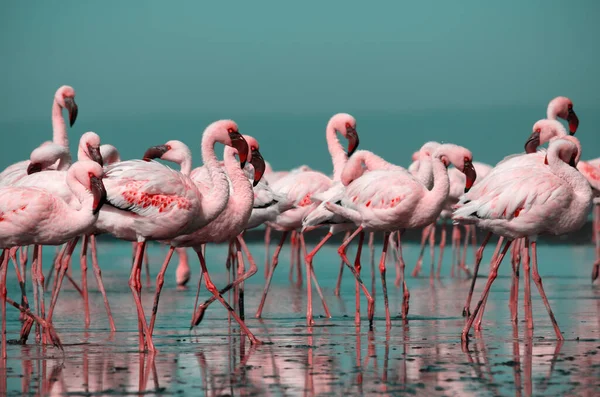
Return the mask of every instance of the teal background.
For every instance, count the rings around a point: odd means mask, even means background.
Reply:
[[[75,87],[80,113],[69,137],[74,148],[81,133],[91,130],[119,148],[124,158],[140,157],[148,146],[179,138],[190,145],[199,165],[199,142],[204,126],[218,118],[236,119],[242,131],[259,138],[264,156],[276,168],[286,169],[303,164],[325,171],[332,170],[324,139],[325,123],[334,112],[350,112],[357,118],[362,147],[400,164],[409,164],[411,153],[428,140],[452,142],[469,147],[477,160],[493,164],[506,155],[521,151],[535,121],[544,117],[548,100],[560,94],[572,98],[581,122],[577,135],[584,146],[583,158],[597,157],[600,92],[598,39],[600,35],[600,3],[593,1],[505,1],[501,2],[461,1],[301,1],[206,2],[200,1],[73,1],[49,2],[41,1],[3,2],[0,6],[0,129],[3,139],[0,148],[0,168],[27,157],[32,149],[51,136],[50,114],[53,94],[62,83]]]

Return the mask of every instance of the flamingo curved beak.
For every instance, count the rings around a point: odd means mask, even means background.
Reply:
[[[245,168],[244,167],[248,158],[249,149],[246,141],[243,137],[239,132],[229,132],[229,136],[231,140],[231,146],[237,150],[240,162],[241,168]]]
[[[578,128],[579,122],[579,120],[576,114],[572,108],[571,107],[568,111],[567,122],[568,120],[570,134],[573,135],[575,134]]]
[[[143,160],[145,161],[149,161],[153,159],[160,158],[170,149],[165,145],[157,145],[159,146],[154,146],[147,149],[143,156]]]
[[[69,115],[69,119],[71,128],[74,124],[77,118],[78,112],[78,107],[74,100],[75,99],[70,97],[66,97],[64,98],[65,106],[67,108]]]
[[[250,162],[254,169],[253,186],[257,185],[261,179],[264,173],[266,168],[264,159],[257,148],[251,151],[251,158]]]
[[[27,175],[30,175],[34,173],[41,172],[42,170],[42,165],[39,163],[30,163],[27,168]]]
[[[90,158],[101,166],[103,166],[103,159],[100,150],[99,146],[93,146],[87,143],[87,147]]]
[[[350,157],[356,150],[359,144],[359,138],[356,129],[352,127],[348,126],[347,128],[346,126],[346,137],[348,141],[348,145],[347,156]]]
[[[95,176],[90,176],[90,187],[93,197],[93,201],[92,210],[94,215],[98,214],[99,211],[106,201],[107,197],[107,193],[101,179]]]
[[[466,193],[470,190],[474,183],[476,179],[476,171],[471,161],[466,161],[464,162],[463,173],[465,174],[466,178],[466,184],[465,186],[464,193]]]
[[[525,144],[525,150],[527,154],[534,153],[538,150],[537,149],[540,145],[540,132],[536,131],[532,133],[528,139]]]

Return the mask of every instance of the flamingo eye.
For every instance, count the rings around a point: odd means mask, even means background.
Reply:
[[[252,151],[257,150],[257,147],[255,146],[251,146],[250,149]]]
[[[171,150],[172,149],[171,145],[166,145],[167,150]]]
[[[228,133],[234,133],[236,132],[234,128],[228,128]]]
[[[568,109],[571,110],[572,110],[573,106],[573,104],[568,104]]]
[[[88,172],[88,177],[90,178],[95,176],[92,172]]]
[[[534,132],[539,133],[541,133],[541,128],[536,128]]]
[[[471,159],[470,158],[465,156],[463,160],[465,161],[463,162],[471,162]]]
[[[349,123],[347,123],[345,124],[346,128],[352,128],[351,124]]]

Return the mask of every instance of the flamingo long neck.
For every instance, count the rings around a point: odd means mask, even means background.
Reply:
[[[66,171],[69,167],[71,163],[71,157],[68,151],[67,151],[63,153],[62,152],[58,159],[57,170],[60,171]]]
[[[433,172],[433,186],[429,192],[425,196],[419,205],[420,209],[417,211],[422,211],[424,217],[433,221],[438,217],[449,194],[449,179],[447,169],[441,160],[434,156],[429,163],[431,163]]]
[[[189,176],[191,172],[192,168],[192,160],[191,155],[186,154],[183,159],[180,165],[181,168],[180,171],[183,175]]]
[[[52,118],[53,138],[53,142],[64,147],[68,149],[69,145],[67,130],[66,124],[62,113],[62,109],[55,97],[52,108]]]
[[[433,189],[434,183],[433,166],[433,162],[431,158],[423,156],[419,161],[419,167],[414,176],[429,190]]]
[[[215,153],[214,146],[217,140],[216,137],[217,131],[209,131],[203,135],[201,146],[201,150],[203,162],[208,172],[212,184],[209,192],[201,192],[203,196],[202,205],[202,212],[204,213],[205,221],[209,222],[215,219],[225,208],[229,198],[229,182],[227,176],[218,159]]]
[[[347,155],[337,136],[337,133],[335,129],[332,125],[328,124],[326,130],[326,138],[329,152],[332,158],[333,168],[333,181],[339,181],[341,177],[344,167],[348,159]]]
[[[239,223],[245,225],[250,217],[254,196],[252,185],[249,180],[244,171],[240,166],[239,162],[235,156],[236,150],[226,145],[224,155],[224,161],[227,174],[231,182],[232,191],[227,204],[227,208],[232,210],[227,213],[234,218],[233,223]]]
[[[391,170],[399,168],[399,167],[386,161],[385,159],[369,151],[364,150],[360,150],[356,152],[348,159],[338,180],[341,180],[344,185],[347,185],[354,180],[364,174],[364,172],[378,170]]]

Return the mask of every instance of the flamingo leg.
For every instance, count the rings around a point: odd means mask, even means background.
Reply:
[[[297,281],[296,283],[297,287],[301,287],[303,282],[302,272],[301,261],[301,244],[299,236],[300,232],[296,232],[296,256],[295,254],[296,259]],[[307,279],[309,275],[310,274],[307,274]]]
[[[527,239],[525,242],[525,249],[527,250],[527,254],[524,259],[524,264],[523,262],[525,276],[524,279],[524,296],[525,318],[527,325],[527,329],[531,330],[534,328],[532,311],[531,288],[531,273],[529,252],[529,242]]]
[[[408,315],[409,309],[409,303],[410,293],[406,282],[405,271],[405,263],[403,259],[401,236],[404,232],[400,230],[397,234],[397,254],[401,267],[402,278],[403,282],[402,287],[403,292],[402,315],[404,320],[406,320]]]
[[[102,296],[108,319],[111,332],[115,332],[116,328],[106,293],[102,278],[102,273],[98,262],[97,255],[97,251],[96,238],[93,234],[89,236],[90,241],[92,257],[92,261],[93,269],[97,284]]]
[[[389,329],[391,326],[391,319],[389,309],[387,290],[386,279],[386,259],[389,240],[390,235],[389,231],[384,233],[383,247],[381,256],[379,264],[379,268],[382,285],[383,294],[386,319],[386,327]],[[357,287],[358,290],[358,284]]]
[[[492,235],[491,231],[486,236],[481,246],[478,250],[476,254],[476,258],[473,277],[471,283],[469,291],[464,308],[462,313],[463,317],[470,316],[470,305],[479,268],[482,258],[485,247],[489,241]],[[501,245],[501,240],[497,246],[500,247]],[[452,243],[454,249],[454,237]]]
[[[479,311],[479,313],[475,320],[474,327],[476,331],[480,331],[482,327],[482,322],[485,309],[487,302],[487,296],[486,296],[481,307]],[[495,261],[500,251],[501,245],[501,241],[504,239],[501,237],[497,246],[492,256],[491,262],[489,263],[493,264]],[[519,241],[520,240],[516,240],[514,243],[518,243]],[[512,246],[512,248],[514,248],[514,244]]]
[[[436,224],[435,222],[431,225],[431,229],[429,237],[429,244],[431,260],[430,265],[430,280],[432,280],[434,276],[435,256],[435,236]]]
[[[140,351],[156,351],[152,340],[152,336],[147,324],[141,300],[141,282],[140,278],[144,252],[146,245],[146,241],[142,241],[137,243],[136,253],[129,281],[129,285],[135,302],[138,316],[138,327],[140,328],[140,343],[139,347]]]
[[[361,279],[359,274],[355,271],[354,267],[350,264],[345,251],[347,247],[351,242],[358,234],[362,232],[363,228],[362,226],[359,226],[343,243],[338,249],[338,253],[342,258],[344,262],[352,272],[355,278],[359,283],[368,302],[368,308],[369,326],[371,329],[373,324],[374,308],[374,301]]]
[[[79,237],[76,237],[68,243],[66,250],[66,254],[63,261],[62,261],[59,273],[55,279],[56,285],[52,292],[50,307],[48,312],[47,321],[51,324],[54,310],[58,297],[62,283],[71,259],[72,254],[79,239]]]
[[[360,258],[361,260],[362,247],[364,240],[364,233],[362,230],[359,235],[359,239],[358,246],[355,258],[354,269],[359,276],[361,272],[361,265]],[[360,286],[357,280],[355,283],[355,307],[356,305],[355,314],[355,324],[360,324],[360,294],[359,290]]]
[[[243,331],[248,337],[252,344],[259,344],[261,343],[251,332],[233,309],[224,299],[221,295],[216,287],[212,282],[209,275],[206,265],[204,257],[202,254],[201,250],[196,250],[199,258],[203,273],[205,274],[205,284],[207,288],[221,303],[225,307],[240,326]]]
[[[40,306],[40,314],[42,319],[46,318],[45,307],[45,294],[43,286],[44,286],[44,278],[42,264],[42,245],[34,245],[34,248],[37,252],[37,262],[36,269],[37,273],[36,278],[37,282],[38,294],[40,301],[39,308]],[[43,342],[46,343],[46,332],[43,332]]]
[[[241,284],[251,277],[256,273],[258,269],[256,263],[249,250],[242,236],[240,234],[237,238],[237,242],[240,246],[250,265],[250,269],[235,280],[230,284],[223,288],[219,291],[221,295]],[[213,302],[217,299],[215,296],[213,296],[197,307],[196,312],[195,310],[193,325],[197,325],[201,322],[205,312],[206,308]]]
[[[422,229],[422,232],[420,250],[419,256],[416,264],[414,270],[413,268],[412,277],[418,277],[419,274],[421,270],[424,253],[426,244],[430,231],[431,224],[427,226]]]
[[[144,260],[146,279],[146,286],[149,287],[150,287],[151,283],[150,268],[149,263],[149,257],[147,249],[147,246],[146,249],[144,251]]]
[[[306,320],[308,326],[313,326],[314,322],[312,310],[312,290],[311,279],[310,275],[312,272],[312,266],[311,262],[305,260],[307,279],[307,311]],[[304,238],[304,234],[300,232],[300,240],[305,257],[307,256],[305,240]]]
[[[58,253],[55,257],[53,261],[53,267],[50,268],[46,277],[44,288],[44,290],[47,290],[50,282],[52,279],[53,275],[57,275],[60,269],[60,268],[68,243],[64,243]],[[53,288],[55,287],[56,279]]]
[[[240,244],[238,240],[233,238],[232,245],[235,245],[235,249],[237,254],[237,279],[242,278],[245,272],[245,266]],[[241,319],[244,320],[244,284],[242,280],[235,287],[237,291],[238,301],[238,312]]]
[[[514,324],[517,324],[518,318],[518,306],[519,284],[520,261],[513,261],[512,265],[513,267],[512,281],[511,296],[511,301],[510,305],[511,311],[511,319]],[[527,261],[529,260],[528,253],[528,247],[524,246],[522,249],[524,253],[525,257]]]
[[[565,339],[564,338],[561,332],[554,315],[544,290],[541,277],[538,272],[537,255],[537,245],[536,241],[531,241],[532,257],[532,265],[533,275],[532,273],[533,280],[536,285],[541,296],[550,318],[556,335],[557,339],[561,341]]]
[[[24,276],[21,272],[20,267],[17,261],[16,253],[18,248],[16,247],[9,250],[10,258],[13,262],[20,288],[22,297],[21,304],[24,308],[29,308],[28,299],[26,295],[26,288],[25,283]]]
[[[472,230],[469,224],[468,226],[465,226],[465,239],[463,248],[462,257],[460,263],[460,268],[464,271],[468,278],[472,277],[471,276],[470,270],[467,268],[466,263],[466,257],[468,248],[469,238],[471,234]]]
[[[487,283],[481,297],[474,310],[464,327],[461,336],[462,343],[466,343],[468,339],[468,334],[482,305],[484,301],[487,297],[493,283],[497,276],[498,269],[506,253],[512,242],[512,240],[507,240],[502,251],[498,257],[493,264],[489,274]]]
[[[270,255],[270,245],[271,227],[267,225],[265,229],[264,246],[265,244],[265,270],[264,275],[266,281],[270,271],[270,265],[269,261]]]
[[[474,262],[476,259],[477,241],[477,230],[475,225],[471,225],[472,230],[471,239],[472,246],[474,257]]]
[[[598,278],[600,271],[600,202],[594,204],[593,221],[593,231],[595,238],[595,249],[596,259],[593,266],[592,277],[592,283]]]
[[[336,285],[334,292],[334,295],[339,297],[340,295],[340,291],[343,272],[345,266],[343,260],[340,260],[340,268]],[[311,259],[312,261],[312,259],[318,250],[319,249],[323,246],[325,240],[326,242],[332,235],[330,231],[324,238],[311,253],[312,254]],[[347,231],[344,237],[344,240],[348,238],[351,232]],[[312,263],[311,261],[311,265],[312,267]]]
[[[190,325],[190,330],[193,328],[196,323],[196,311],[195,311],[198,304],[199,296],[199,295],[201,288],[203,277],[203,273],[201,270],[200,274],[197,287],[197,290],[194,303],[194,307],[192,315],[192,317]],[[198,319],[198,323],[200,322],[201,318],[201,316],[199,321]],[[229,273],[228,271],[228,275],[229,277]]]
[[[7,352],[6,348],[7,344],[6,335],[6,307],[7,295],[6,280],[8,264],[8,258],[9,256],[6,249],[4,249],[0,258],[1,265],[0,272],[0,298],[1,302],[2,322],[2,328],[1,330],[2,334],[1,343],[2,355],[2,359],[7,359]],[[4,363],[3,365],[5,368],[6,366]]]
[[[295,264],[295,255],[297,252],[295,248],[296,242],[296,232],[294,229],[291,233],[290,242],[290,262],[289,279],[290,283],[293,283],[294,270]]]
[[[150,337],[152,336],[155,324],[156,316],[158,308],[160,296],[161,291],[164,284],[164,276],[174,251],[176,247],[170,246],[164,261],[158,274],[156,280],[156,288],[155,293],[154,300],[149,328]]]
[[[438,264],[436,274],[436,278],[440,278],[441,269],[443,258],[444,251],[446,243],[447,234],[446,229],[446,221],[442,219],[441,228],[441,237],[440,242],[439,253]]]
[[[84,235],[82,240],[81,249],[80,259],[80,263],[82,282],[83,299],[84,303],[85,321],[85,329],[89,328],[90,322],[90,318],[89,297],[87,283],[87,258],[88,236]]]
[[[287,237],[289,232],[285,231],[283,233],[279,243],[275,250],[271,263],[269,276],[266,282],[259,306],[255,315],[256,318],[260,318],[262,313],[263,307],[266,300],[266,297],[268,293],[273,274],[278,263],[278,258],[283,245]]]
[[[370,231],[369,235],[369,239],[368,243],[370,252],[371,276],[371,293],[374,300],[375,298],[375,293],[376,289],[375,288],[375,252],[374,243],[375,233]]]

